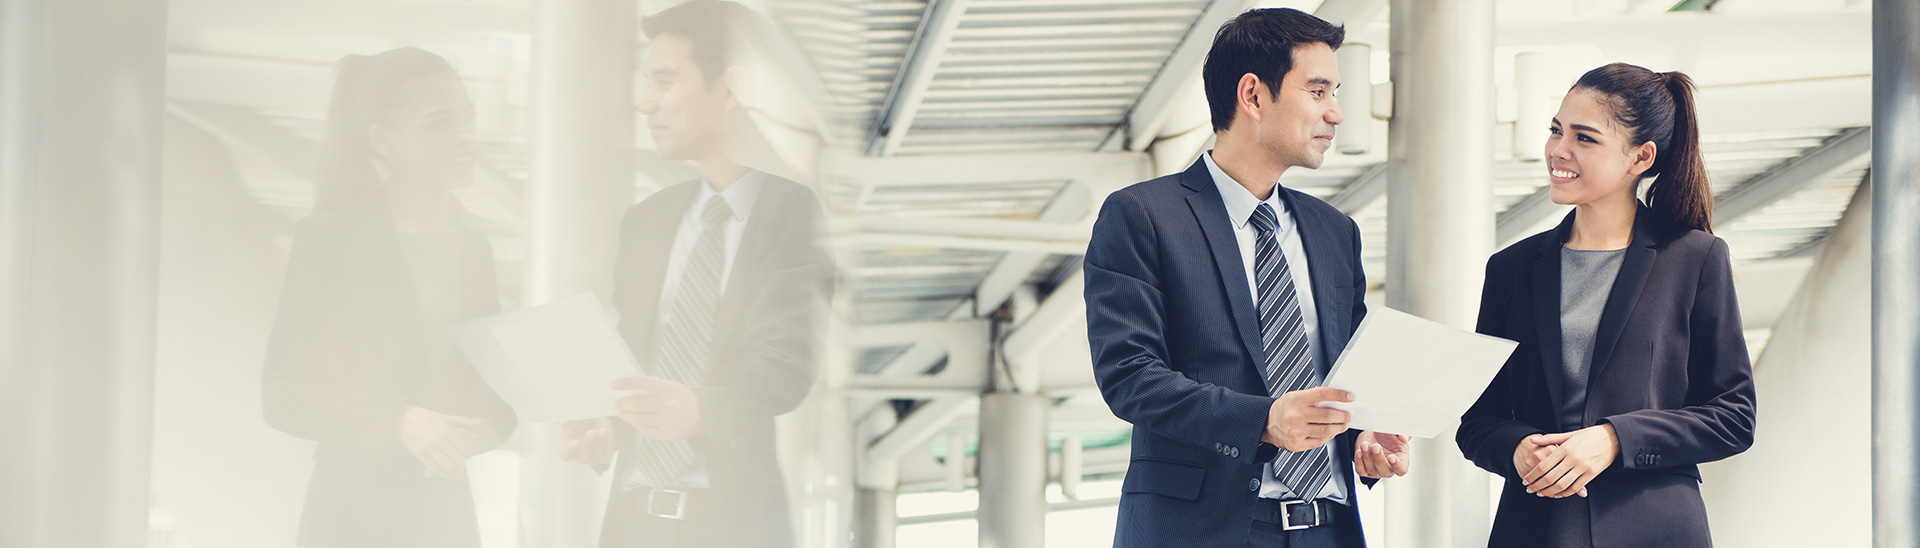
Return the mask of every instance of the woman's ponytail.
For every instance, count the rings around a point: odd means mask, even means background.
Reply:
[[[1617,123],[1631,132],[1631,146],[1651,142],[1656,146],[1656,159],[1642,177],[1658,177],[1646,190],[1647,205],[1667,226],[1711,232],[1711,212],[1714,199],[1703,161],[1691,78],[1680,72],[1656,73],[1642,67],[1621,63],[1614,63],[1588,71],[1574,84],[1574,89],[1587,89],[1603,95]]]
[[[1655,166],[1659,176],[1649,187],[1646,195],[1649,206],[1675,227],[1695,229],[1711,233],[1711,213],[1714,199],[1703,161],[1693,94],[1693,85],[1689,77],[1679,71],[1660,74],[1673,103],[1672,128],[1669,146],[1659,151]]]

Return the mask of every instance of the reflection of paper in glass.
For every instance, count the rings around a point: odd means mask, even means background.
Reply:
[[[1517,346],[1517,342],[1461,330],[1384,307],[1370,310],[1335,364],[1324,385],[1354,393],[1355,402],[1323,402],[1323,406],[1346,410],[1352,415],[1349,428],[1430,438],[1458,424],[1459,417],[1477,400]]]
[[[455,327],[455,337],[481,376],[523,419],[534,423],[613,416],[613,400],[628,394],[610,388],[612,380],[635,375],[637,370],[628,348],[597,298],[588,292],[557,301],[478,320]]]

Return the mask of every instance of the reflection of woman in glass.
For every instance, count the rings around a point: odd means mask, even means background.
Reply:
[[[459,77],[443,58],[409,47],[370,56],[348,56],[339,65],[316,187],[316,208],[298,227],[264,373],[265,420],[280,431],[319,442],[298,536],[300,547],[478,547],[478,527],[464,472],[464,459],[499,445],[515,426],[514,414],[482,381],[454,346],[447,328],[458,321],[497,312],[499,307],[489,241],[462,226],[466,213],[449,190],[469,185],[473,179],[472,105]]]

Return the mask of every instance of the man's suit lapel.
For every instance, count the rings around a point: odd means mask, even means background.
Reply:
[[[1332,362],[1344,349],[1344,340],[1337,345],[1335,339],[1337,333],[1346,333],[1351,328],[1340,323],[1333,287],[1342,278],[1335,276],[1334,268],[1348,263],[1341,256],[1350,249],[1340,245],[1335,236],[1345,225],[1345,216],[1336,217],[1299,207],[1296,192],[1276,185],[1275,192],[1281,192],[1294,218],[1308,263],[1308,271],[1312,286],[1311,291],[1316,310],[1320,349],[1325,362]],[[1323,377],[1331,371],[1332,363],[1316,363],[1316,367]]]
[[[1229,310],[1235,321],[1236,329],[1249,356],[1256,365],[1255,377],[1262,377],[1258,364],[1266,363],[1258,323],[1253,307],[1253,301],[1236,237],[1233,231],[1233,221],[1229,216],[1209,170],[1202,159],[1196,162],[1180,176],[1182,184],[1195,192],[1187,197],[1187,201],[1205,235],[1221,281],[1229,298]]]
[[[623,325],[629,326],[624,335],[631,341],[641,341],[633,346],[641,373],[645,374],[650,366],[662,289],[668,260],[684,214],[699,191],[697,180],[690,184],[682,184],[667,188],[656,198],[663,201],[658,208],[650,208],[652,214],[638,220],[639,224],[622,237],[636,240],[632,245],[636,245],[626,271],[633,279],[615,281],[625,285],[625,304],[621,311]]]

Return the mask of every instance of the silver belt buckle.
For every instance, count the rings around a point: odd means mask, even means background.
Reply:
[[[1321,517],[1319,507],[1312,501],[1293,500],[1289,501],[1281,501],[1281,519],[1284,530],[1301,530],[1316,526],[1320,524]],[[1305,504],[1314,509],[1314,516],[1312,522],[1297,525],[1291,522],[1291,516],[1290,507],[1296,505]]]
[[[684,519],[686,504],[687,492],[683,491],[667,489],[651,489],[647,495],[646,512],[651,515],[668,519]],[[670,510],[663,510],[659,509],[662,494],[671,495]]]

